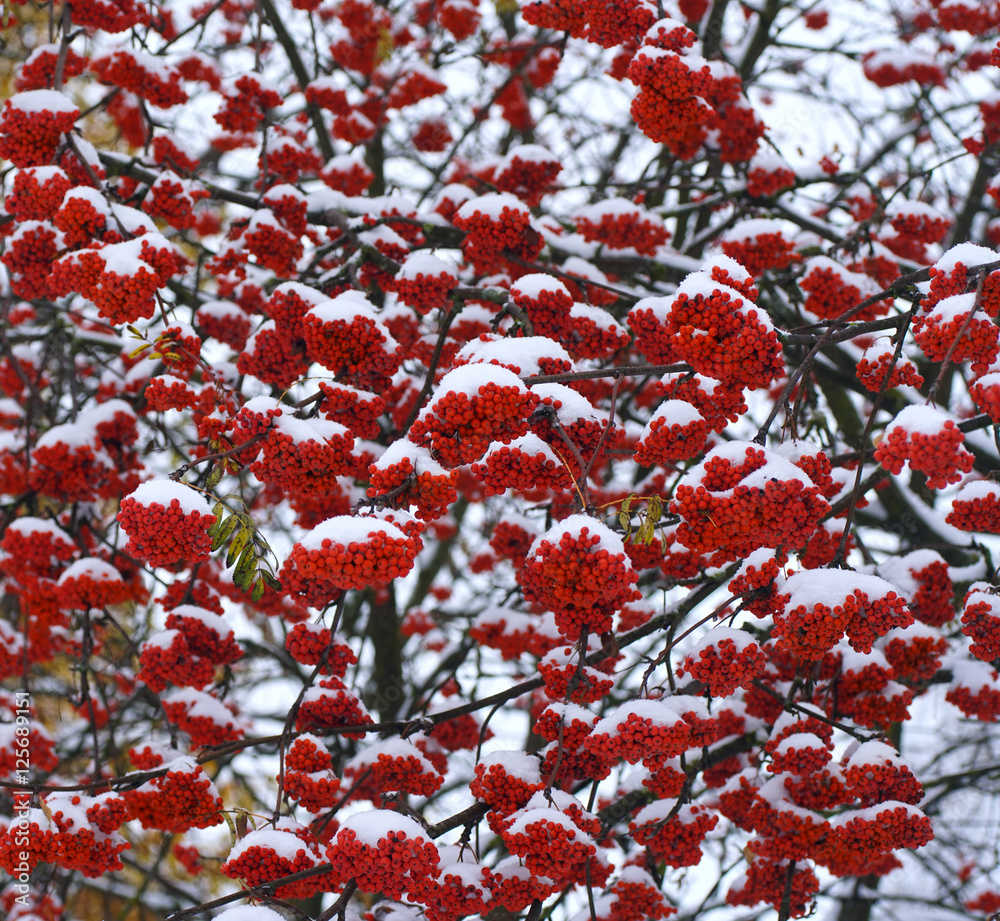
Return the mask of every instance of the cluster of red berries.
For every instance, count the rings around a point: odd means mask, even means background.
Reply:
[[[768,386],[785,369],[775,330],[761,311],[745,306],[740,292],[716,282],[706,272],[701,271],[688,276],[680,285],[674,298],[668,302],[663,298],[647,298],[639,301],[630,311],[629,322],[637,336],[636,346],[652,361],[686,361],[697,373],[726,384],[748,386],[752,388]]]
[[[704,684],[713,697],[728,697],[739,687],[748,687],[767,667],[767,658],[749,634],[744,631],[721,627],[717,627],[704,636],[695,648],[684,660],[683,667],[678,669],[678,675],[687,674]]]
[[[526,491],[550,488],[560,489],[569,486],[569,479],[562,462],[549,446],[534,434],[528,433],[507,445],[497,444],[492,446],[480,463],[473,464],[471,469],[474,476],[484,484],[486,495],[502,494],[508,488]]]
[[[224,129],[231,132],[255,131],[266,115],[268,110],[280,106],[283,98],[276,90],[266,84],[260,74],[246,73],[237,78],[231,90],[223,94],[223,106],[214,116],[215,121]]]
[[[448,307],[450,293],[458,283],[458,279],[453,268],[442,260],[423,252],[417,252],[408,255],[393,280],[393,289],[402,302],[412,307],[421,315],[425,315],[434,309]]]
[[[189,758],[179,756],[165,765],[167,772],[148,781],[136,789],[122,792],[129,814],[138,819],[145,829],[152,828],[178,834],[193,828],[208,828],[222,823],[222,801],[211,780],[205,773],[202,767]],[[143,766],[148,770],[159,766],[163,759],[155,758]]]
[[[950,577],[948,563],[934,550],[917,550],[903,556],[894,558],[879,566],[878,574],[898,587],[906,596],[908,605],[915,619],[924,624],[935,627],[942,626],[954,617],[954,587]]]
[[[746,268],[754,278],[759,278],[768,269],[778,271],[799,260],[800,256],[795,251],[795,244],[784,236],[784,226],[780,220],[760,219],[753,219],[741,222],[727,232],[721,242],[724,253]]]
[[[429,449],[401,440],[391,445],[375,463],[369,465],[369,497],[393,496],[389,503],[394,508],[414,507],[416,517],[426,521],[432,521],[446,515],[450,506],[457,498],[458,472],[445,470],[431,455]]]
[[[360,292],[348,291],[327,302],[315,306],[303,317],[303,336],[309,357],[338,376],[342,376],[353,386],[379,391],[387,388],[390,378],[397,370],[402,357],[401,349],[384,326],[375,316],[372,306]]]
[[[556,188],[555,179],[562,170],[560,160],[542,146],[534,144],[527,144],[513,147],[505,158],[498,164],[494,173],[494,183],[501,192],[512,193],[530,207],[538,207],[543,196]]]
[[[703,856],[701,846],[709,832],[718,824],[719,816],[696,804],[687,804],[675,809],[671,801],[661,800],[643,808],[629,824],[629,831],[633,839],[639,844],[645,845],[649,853],[669,866],[679,868],[698,865]]]
[[[531,216],[526,206],[510,193],[492,193],[472,199],[461,206],[454,214],[453,223],[467,234],[462,244],[463,251],[478,273],[488,273],[503,267],[505,251],[528,262],[536,258],[544,245],[541,237],[531,225]]]
[[[523,276],[511,286],[510,296],[516,306],[526,312],[536,335],[561,340],[567,336],[570,326],[570,312],[574,302],[570,292],[561,281],[545,274],[534,273]]]
[[[195,749],[241,739],[244,735],[244,729],[239,723],[233,710],[232,704],[224,703],[212,694],[188,688],[175,692],[161,702],[167,720],[189,736],[191,749]]]
[[[705,419],[692,404],[681,400],[666,400],[650,419],[635,446],[634,461],[642,466],[662,465],[689,459],[701,453],[705,446],[709,429]]]
[[[1000,597],[993,593],[988,585],[977,583],[972,586],[963,599],[962,632],[971,640],[970,653],[978,658],[987,662],[993,662],[1000,657]]]
[[[130,49],[117,49],[108,53],[91,59],[90,68],[102,83],[119,87],[132,93],[161,108],[169,108],[187,102],[188,97],[181,83],[182,79],[180,72],[160,58]]]
[[[0,156],[18,167],[44,166],[50,164],[62,139],[64,133],[71,131],[80,113],[78,108],[64,95],[53,90],[41,89],[17,93],[7,99],[0,114]]]
[[[925,243],[939,243],[943,241],[951,226],[951,221],[937,210],[923,202],[897,199],[893,201],[887,210],[887,215],[894,230],[902,236],[910,237]]]
[[[361,701],[338,677],[323,678],[317,685],[307,689],[297,714],[295,726],[297,731],[317,731],[336,726],[358,726],[372,724],[373,720]],[[364,737],[364,732],[344,733],[345,738],[358,740]]]
[[[352,455],[354,436],[339,423],[315,419],[308,422],[284,415],[279,408],[273,418],[274,422],[260,444],[262,456],[250,466],[251,472],[263,482],[273,484],[286,494],[293,493],[304,496],[326,495],[333,491],[338,477],[352,473],[355,467],[355,461]]]
[[[824,255],[809,258],[805,265],[805,273],[798,283],[800,288],[808,293],[803,307],[822,319],[835,318],[859,304],[867,294],[871,293],[872,284],[868,276],[849,271]],[[880,302],[852,315],[852,318],[860,320],[874,319],[884,313]]]
[[[938,362],[949,356],[954,362],[971,361],[972,372],[980,375],[986,373],[998,354],[1000,335],[1000,330],[988,316],[975,317],[976,295],[969,293],[949,296],[937,302],[928,313],[917,317],[913,324],[914,339],[928,360]]]
[[[175,228],[183,230],[193,227],[196,221],[194,210],[195,202],[209,196],[208,190],[193,188],[191,183],[181,179],[172,171],[168,170],[159,175],[150,187],[149,192],[143,202],[143,210],[152,217],[162,219]]]
[[[336,805],[340,791],[340,782],[333,772],[333,760],[331,754],[319,738],[306,733],[294,740],[285,755],[284,791],[287,796],[311,813],[320,813]]]
[[[501,830],[501,836],[510,853],[520,858],[532,873],[556,882],[562,882],[573,876],[575,869],[593,857],[597,851],[593,836],[600,831],[600,822],[583,808],[574,797],[550,791],[548,800],[545,792],[536,793],[524,808],[512,814]]]
[[[538,670],[543,679],[545,692],[549,699],[555,701],[569,701],[576,704],[584,705],[598,701],[608,694],[614,685],[614,681],[586,664],[581,669],[573,651],[573,647],[554,647],[544,655],[538,666]]]
[[[777,600],[782,609],[774,615],[774,635],[779,650],[787,650],[806,660],[819,661],[837,644],[846,632],[851,648],[863,653],[871,653],[875,639],[886,634],[893,627],[905,628],[914,622],[903,598],[898,595],[891,584],[875,576],[852,573],[846,579],[844,570],[801,570],[786,581]]]
[[[421,413],[411,427],[408,437],[415,444],[427,443],[435,457],[445,466],[451,468],[478,461],[492,442],[508,443],[528,432],[528,418],[539,402],[539,396],[528,390],[514,373],[499,367],[479,365],[465,365],[450,372],[442,379],[431,402]]]
[[[324,859],[318,840],[307,828],[294,826],[288,819],[284,822],[272,828],[264,828],[251,831],[233,847],[227,859],[219,868],[220,872],[232,879],[238,879],[245,887],[250,888],[320,865]],[[317,891],[329,891],[330,878],[323,874],[274,888],[276,897],[283,899],[307,898]]]
[[[526,22],[539,28],[550,29],[556,32],[567,32],[572,38],[585,38],[588,30],[587,5],[571,0],[529,0],[522,7],[521,12]]]
[[[869,346],[857,364],[856,377],[869,392],[877,393],[884,389],[890,389],[907,385],[917,388],[923,387],[924,379],[918,372],[912,361],[902,355],[894,362],[895,349],[888,341]]]
[[[354,815],[345,822],[327,848],[326,854],[332,866],[331,876],[341,884],[353,878],[363,892],[383,893],[389,898],[398,899],[425,878],[435,878],[438,874],[439,858],[438,851],[415,820],[393,812],[379,810]]]
[[[726,898],[727,904],[751,907],[765,901],[778,911],[787,901],[790,918],[803,917],[809,913],[813,896],[818,892],[820,884],[809,864],[798,860],[792,867],[789,860],[773,860],[757,857],[749,863],[745,876],[729,889]]]
[[[323,605],[336,598],[341,590],[388,582],[409,572],[420,546],[419,537],[411,537],[392,524],[368,517],[336,516],[321,523],[294,545],[281,570],[280,578],[288,592],[300,595],[310,604]]]
[[[662,219],[638,205],[625,199],[610,199],[604,202],[590,206],[578,212],[575,219],[576,230],[586,241],[596,241],[612,249],[634,249],[641,254],[652,256],[669,238],[669,232]]]
[[[927,474],[927,487],[938,490],[961,480],[963,475],[971,471],[975,456],[963,449],[964,435],[952,420],[939,411],[929,406],[906,406],[886,429],[882,440],[873,455],[884,469],[898,476],[907,460],[911,469]]]
[[[216,520],[207,501],[190,488],[166,479],[145,482],[122,500],[117,519],[129,538],[124,552],[143,559],[153,566],[165,566],[182,561],[189,565],[207,560],[212,542],[208,532]]]
[[[977,531],[1000,534],[1000,487],[989,481],[983,480],[968,483],[961,488],[952,503],[952,509],[946,519],[947,523],[966,531]]]
[[[730,422],[734,421],[747,411],[747,405],[744,399],[742,386],[738,384],[725,385],[718,381],[693,373],[674,373],[665,375],[656,385],[656,392],[664,398],[682,400],[694,406],[706,421],[709,427],[716,432],[721,432]]]
[[[690,471],[678,487],[669,509],[682,517],[676,537],[685,547],[704,553],[715,553],[715,558],[728,560],[744,556],[761,547],[800,547],[806,542],[829,507],[818,488],[801,469],[763,448],[751,444],[732,442],[711,452],[702,464]]]
[[[20,222],[31,220],[45,221],[51,218],[58,209],[73,184],[63,169],[53,166],[38,166],[19,170],[15,173],[11,193],[6,197],[5,209]]]
[[[7,268],[10,274],[13,293],[22,298],[31,299],[53,296],[54,291],[50,274],[57,251],[57,233],[49,224],[41,221],[21,221],[12,237],[7,240],[1,261]]]
[[[354,652],[342,637],[336,636],[327,628],[320,624],[302,622],[294,625],[287,634],[285,644],[287,650],[294,660],[301,664],[320,667],[320,673],[343,678],[348,667],[358,661]]]
[[[747,194],[756,197],[771,197],[783,190],[793,187],[796,181],[796,175],[792,169],[782,161],[758,156],[753,159],[749,165],[747,173],[746,188]]]
[[[663,700],[641,699],[623,704],[595,725],[583,743],[583,747],[608,764],[614,764],[621,760],[634,764],[647,759],[666,759],[680,755],[688,748],[691,740],[691,728],[681,715]]]
[[[526,598],[542,604],[554,613],[560,632],[569,639],[577,639],[585,629],[593,633],[603,633],[610,629],[612,613],[626,603],[640,597],[633,587],[639,578],[630,565],[620,538],[596,520],[584,515],[574,515],[565,519],[535,541],[518,577]]]
[[[862,59],[862,67],[865,77],[879,87],[897,86],[912,80],[923,86],[935,86],[944,84],[945,76],[939,64],[927,56],[915,54],[900,55],[888,52],[878,52],[872,51],[865,54]]]

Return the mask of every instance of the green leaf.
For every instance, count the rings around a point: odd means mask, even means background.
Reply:
[[[128,356],[129,359],[133,359],[140,355],[144,352],[152,347],[150,343],[146,343],[131,352]]]
[[[221,480],[224,472],[222,467],[215,467],[210,474],[206,484],[209,489],[214,488]]]
[[[253,569],[257,561],[256,549],[252,544],[248,544],[242,551],[236,564],[234,572],[234,578],[248,572]]]
[[[233,539],[226,557],[226,567],[231,568],[247,546],[252,532],[244,526],[236,535]]]
[[[653,496],[648,500],[647,519],[654,523],[658,522],[662,515],[662,500],[657,496]]]
[[[281,583],[276,577],[266,570],[261,570],[260,575],[265,583],[276,592],[280,592],[282,588]]]
[[[630,514],[631,505],[636,495],[630,495],[622,502],[621,509],[621,514]]]
[[[253,586],[251,597],[252,602],[256,603],[260,602],[264,594],[265,586],[264,581],[258,577]]]
[[[221,548],[227,541],[239,522],[236,516],[231,516],[224,520],[220,519],[221,523],[217,523],[217,529],[213,535],[212,552]]]
[[[241,573],[234,576],[234,583],[243,593],[247,592],[254,578],[252,566],[251,568]]]

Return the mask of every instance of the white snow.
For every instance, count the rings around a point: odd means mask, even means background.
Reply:
[[[371,517],[343,515],[333,517],[322,522],[304,535],[297,544],[306,550],[322,549],[324,540],[330,540],[332,545],[347,547],[352,543],[363,544],[367,543],[372,535],[378,533],[385,534],[389,539],[406,540],[406,535],[394,525]]]
[[[211,506],[203,495],[190,487],[166,478],[156,478],[141,484],[129,495],[136,503],[148,507],[154,502],[168,509],[176,498],[181,511],[187,516],[196,512],[204,516],[212,514]]]

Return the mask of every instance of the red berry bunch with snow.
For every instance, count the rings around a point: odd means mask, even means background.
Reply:
[[[122,792],[129,814],[139,820],[143,828],[154,828],[178,834],[193,828],[208,828],[222,823],[222,801],[212,781],[191,757],[177,756],[164,763],[162,756],[157,755],[150,761],[144,762],[144,769],[149,770],[162,766],[166,772],[133,789]]]
[[[513,372],[492,365],[472,364],[454,369],[442,378],[431,401],[412,424],[408,437],[414,444],[428,444],[433,455],[446,467],[450,468],[478,461],[492,442],[507,443],[527,433],[529,417],[539,402],[539,396],[526,388]]]
[[[80,113],[78,108],[63,94],[49,89],[39,89],[17,93],[6,100],[0,115],[0,156],[18,167],[46,166],[50,164],[65,133],[71,131]]]
[[[361,292],[350,291],[312,307],[303,318],[303,335],[308,356],[353,386],[377,391],[385,389],[401,360],[401,349],[375,314],[371,305]]]
[[[293,741],[285,754],[284,791],[287,796],[311,813],[318,814],[334,807],[340,795],[340,782],[333,772],[333,758],[321,739],[308,733],[303,733]]]
[[[765,219],[753,219],[740,222],[724,234],[721,243],[724,253],[746,268],[754,278],[758,278],[768,269],[776,271],[783,269],[800,258],[795,251],[794,242],[785,237],[786,225],[779,220]]]
[[[273,827],[252,830],[234,845],[226,861],[218,868],[222,874],[232,879],[240,880],[245,887],[252,888],[323,864],[322,847],[310,830],[286,819]],[[275,887],[275,895],[279,898],[306,898],[329,887],[330,880],[324,874]]]
[[[905,628],[914,621],[903,599],[889,582],[875,576],[830,569],[804,570],[789,577],[782,587],[778,601],[782,608],[774,616],[774,635],[779,650],[787,650],[803,659],[817,662],[838,643],[845,633],[852,648],[864,653],[870,653],[875,639],[884,635],[893,627]]]
[[[531,225],[531,217],[527,207],[511,193],[492,193],[474,198],[462,204],[454,214],[453,223],[466,234],[462,244],[463,251],[477,272],[486,274],[501,268],[505,262],[504,253],[509,252],[514,256],[529,261],[535,259],[543,247],[542,238]]]
[[[971,471],[974,460],[973,455],[963,449],[964,436],[953,421],[939,410],[929,406],[906,406],[887,428],[873,455],[884,469],[896,475],[902,472],[904,463],[908,462],[912,470],[927,474],[927,487],[940,490],[949,484],[960,482],[962,475]]]
[[[447,514],[449,507],[457,498],[458,472],[447,470],[436,461],[428,448],[422,447],[401,439],[389,446],[378,460],[369,466],[369,498],[385,498],[391,508],[414,508],[416,517],[426,521],[432,521]]]
[[[153,566],[166,566],[182,561],[190,565],[207,560],[212,545],[208,531],[217,520],[206,499],[199,493],[187,486],[167,479],[155,479],[142,484],[122,500],[118,520],[129,539],[124,552],[141,558]]]
[[[686,276],[672,299],[654,297],[641,299],[629,312],[629,323],[636,334],[636,346],[652,361],[686,361],[697,373],[730,385],[740,385],[752,388],[768,386],[783,370],[784,366],[776,333],[764,312],[745,305],[742,292],[714,280],[711,274],[703,270]]]
[[[189,688],[185,688],[173,692],[162,701],[165,716],[169,722],[188,735],[191,749],[195,749],[242,739],[245,734],[244,726],[237,716],[234,705],[229,701],[224,702],[212,694]]]
[[[538,273],[532,273],[521,277],[511,286],[510,295],[515,305],[526,313],[536,335],[563,341],[568,334],[570,327],[570,312],[574,302],[569,290],[563,282],[551,276]]]
[[[803,308],[822,319],[835,318],[850,310],[878,290],[871,279],[865,274],[848,270],[826,256],[815,256],[806,261],[802,278],[798,282],[800,288],[807,293]],[[869,320],[885,314],[889,306],[887,302],[882,301],[851,314],[852,319]]]
[[[597,722],[583,743],[584,748],[594,754],[607,764],[612,765],[622,760],[634,765],[640,761],[663,760],[680,755],[690,746],[691,728],[676,707],[669,700],[640,699],[625,703]]]
[[[729,560],[746,555],[762,547],[800,547],[804,545],[829,507],[819,488],[803,470],[775,452],[745,442],[731,442],[710,452],[702,463],[688,472],[677,488],[668,510],[682,517],[676,537],[684,546],[702,553],[714,553],[713,559]]]
[[[294,545],[281,570],[280,578],[287,592],[300,596],[311,605],[322,606],[336,598],[341,590],[353,588],[361,589],[371,585],[388,582],[409,572],[421,544],[418,536],[410,536],[391,523],[367,516],[336,516],[319,524]]]
[[[400,899],[404,892],[409,892],[423,880],[438,876],[439,856],[437,849],[414,819],[386,810],[357,813],[345,821],[325,851],[332,866],[331,875],[340,885],[353,878],[363,892],[382,893],[393,899]]]
[[[756,197],[771,197],[783,190],[794,186],[796,179],[795,171],[774,151],[766,149],[756,153],[748,164],[746,190],[749,195]]]
[[[641,809],[629,823],[629,833],[637,843],[645,846],[649,853],[669,866],[679,868],[698,865],[703,855],[701,846],[709,832],[718,824],[719,817],[698,804],[679,805],[669,800],[659,800]]]
[[[339,678],[333,676],[320,680],[318,684],[307,688],[298,710],[295,725],[297,731],[304,732],[319,731],[335,726],[358,726],[372,724],[373,720],[362,702]],[[364,732],[345,732],[343,737],[357,740],[364,737]]]
[[[962,486],[952,503],[952,509],[946,519],[947,523],[962,530],[1000,534],[1000,486],[990,481],[982,480],[968,483]]]
[[[425,252],[416,252],[407,256],[393,280],[393,289],[402,302],[412,307],[421,315],[425,315],[436,309],[448,307],[450,293],[458,283],[458,278],[453,268],[441,259]]]
[[[600,829],[600,822],[573,797],[553,790],[534,794],[525,807],[512,814],[500,834],[508,850],[523,861],[525,866],[534,874],[558,882],[563,882],[573,875],[576,868],[595,856],[597,849],[593,837]]]
[[[544,195],[555,190],[556,186],[555,179],[562,170],[562,165],[558,158],[545,148],[536,144],[524,144],[513,147],[495,168],[494,175],[494,183],[501,192],[512,193],[530,207],[538,207]]]
[[[633,460],[643,466],[662,465],[695,457],[704,450],[709,428],[705,419],[692,404],[681,400],[666,400],[657,410],[646,425],[637,442]]]
[[[717,697],[727,697],[739,687],[745,687],[762,674],[767,665],[767,658],[753,639],[746,631],[723,627],[715,627],[705,635],[685,658],[682,668],[677,669],[679,677],[686,674],[703,683],[711,695]]]
[[[985,374],[996,358],[1000,347],[1000,330],[987,315],[976,316],[977,300],[975,293],[948,296],[937,302],[928,312],[917,317],[913,324],[914,339],[928,360],[938,362],[950,354],[950,360],[957,362],[970,361],[974,374]]]
[[[896,348],[888,341],[880,340],[867,348],[856,366],[856,377],[869,392],[877,393],[883,390],[908,385],[918,389],[923,386],[924,380],[911,360],[902,355],[895,359]]]
[[[578,211],[575,217],[576,230],[586,240],[599,242],[610,249],[633,250],[641,254],[653,256],[658,248],[666,243],[670,234],[659,216],[628,200],[620,198],[607,200],[587,207]]]
[[[518,578],[527,599],[541,603],[554,613],[561,633],[569,639],[576,639],[585,631],[602,633],[610,629],[612,614],[626,603],[639,597],[633,587],[638,578],[631,566],[620,538],[597,520],[585,515],[570,515],[534,541]]]
[[[992,587],[983,583],[974,583],[963,599],[962,633],[971,640],[970,654],[988,663],[1000,658],[1000,597],[992,591]]]

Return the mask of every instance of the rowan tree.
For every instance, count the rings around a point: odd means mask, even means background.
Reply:
[[[0,168],[0,853],[2,913],[13,921],[228,921],[644,919],[984,917],[1000,909],[994,817],[1000,801],[1000,484],[1000,2],[996,0],[616,0],[222,0],[180,5],[167,0],[12,1],[4,7]]]

